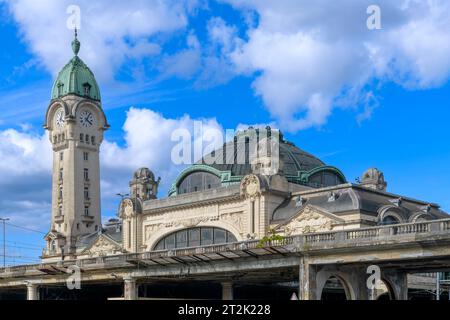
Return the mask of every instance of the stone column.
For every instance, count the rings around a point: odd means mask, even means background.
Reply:
[[[39,300],[39,287],[37,284],[33,283],[28,283],[26,284],[27,288],[27,300]]]
[[[387,271],[389,272],[382,272],[382,276],[384,280],[386,280],[391,287],[391,288],[393,292],[395,300],[408,300],[408,286],[407,273],[401,272],[391,271]]]
[[[233,283],[231,282],[223,282],[222,284],[221,282],[222,290],[222,300],[233,300]]]
[[[349,295],[348,300],[371,300],[372,296],[372,290],[368,286],[367,281],[370,274],[367,273],[367,267],[349,267],[344,269],[345,274],[346,273],[349,280],[348,284]]]
[[[310,265],[307,257],[303,256],[300,258],[299,269],[299,292],[298,296],[299,300],[317,300],[318,298],[316,292],[316,271],[314,266]]]
[[[124,278],[124,300],[136,300],[138,299],[138,295],[137,288],[136,279],[131,277],[126,277],[128,278]]]

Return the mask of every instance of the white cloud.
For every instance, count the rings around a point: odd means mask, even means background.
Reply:
[[[113,80],[122,66],[132,67],[130,74],[136,78],[143,78],[148,70],[139,64],[148,57],[158,57],[155,69],[160,72],[159,80],[174,77],[192,81],[195,87],[205,88],[222,84],[239,75],[254,76],[253,89],[282,129],[293,131],[324,124],[335,107],[360,106],[368,117],[373,106],[366,107],[365,97],[373,92],[372,83],[395,82],[409,89],[423,89],[439,86],[448,81],[450,74],[450,3],[445,0],[381,0],[376,3],[381,7],[382,30],[368,30],[366,26],[366,8],[374,2],[370,0],[317,1],[295,0],[265,1],[255,0],[224,0],[242,13],[243,25],[237,25],[207,8],[206,2],[193,0],[177,1],[138,0],[122,1],[96,1],[80,0],[82,29],[79,36],[82,43],[81,55],[101,80]],[[7,3],[20,28],[21,36],[36,56],[38,61],[54,74],[67,62],[71,55],[69,47],[73,35],[66,28],[68,0],[0,0]],[[203,39],[199,40],[196,34],[201,29],[188,23],[199,9],[207,9],[212,18],[207,21]],[[169,53],[164,53],[164,44],[174,36],[186,36],[186,45],[173,44]],[[67,50],[60,50],[63,43],[67,43]]]
[[[79,0],[75,4],[81,8],[81,29],[78,35],[82,45],[80,54],[83,59],[93,70],[97,77],[102,80],[112,80],[116,72],[127,59],[139,59],[160,53],[160,45],[151,37],[163,33],[171,33],[185,28],[188,22],[188,16],[198,5],[196,0],[175,1],[139,0],[122,1],[118,0],[102,1]],[[40,59],[40,63],[55,75],[71,57],[70,43],[73,39],[73,32],[67,29],[66,22],[70,15],[66,13],[68,6],[74,4],[72,0],[3,0],[8,4],[10,10],[19,26],[23,40],[28,44],[32,52]],[[67,46],[66,50],[62,50],[62,43]]]
[[[182,129],[190,133],[193,139],[201,140],[202,135],[194,135],[194,122],[200,121],[204,133],[211,129],[217,132],[223,132],[222,128],[215,119],[192,119],[188,114],[178,118],[166,118],[160,114],[148,109],[129,108],[123,128],[124,136],[124,145],[106,140],[102,143],[101,152],[101,166],[103,214],[110,217],[115,214],[117,201],[116,192],[128,193],[128,183],[134,171],[141,167],[149,167],[157,176],[161,176],[162,180],[159,196],[164,198],[172,183],[184,166],[180,165],[175,165],[171,158],[171,150],[179,142],[170,140],[173,131]],[[34,128],[24,124],[20,129],[6,129],[0,132],[0,192],[2,196],[0,203],[0,216],[9,216],[17,224],[41,230],[46,230],[50,221],[51,201],[51,183],[52,155],[51,146],[46,133],[41,134],[34,132]],[[203,144],[204,149],[208,143]]]
[[[201,64],[201,47],[198,39],[196,35],[191,31],[188,35],[186,40],[187,48],[180,51],[172,55],[166,55],[164,56],[160,65],[158,68],[161,74],[161,78],[166,78],[174,76],[183,79],[190,79],[198,70]]]
[[[29,227],[40,228],[48,224],[50,208],[51,176],[50,177],[52,163],[51,148],[47,135],[41,135],[31,132],[26,125],[20,131],[13,129],[9,129],[0,131],[0,171],[0,192],[2,195],[0,202],[0,216],[4,216],[12,218],[12,223],[14,223]]]
[[[200,135],[194,136],[194,121],[200,121],[204,132],[210,129],[222,132],[222,128],[215,119],[193,119],[187,115],[176,119],[166,118],[160,114],[148,109],[131,108],[127,113],[127,117],[123,127],[125,144],[123,147],[114,142],[105,141],[102,146],[101,155],[102,167],[105,187],[108,187],[108,196],[112,196],[119,192],[127,191],[127,183],[131,178],[134,171],[141,167],[148,167],[158,176],[162,177],[162,186],[160,196],[164,197],[166,192],[176,177],[183,167],[179,165],[175,165],[171,157],[171,150],[179,142],[171,141],[172,133],[176,130],[185,130],[191,134],[192,138],[202,139]],[[108,183],[108,179],[112,180],[118,177],[123,179],[120,185],[113,183]]]
[[[228,0],[233,6],[245,12],[252,12],[258,14],[258,23],[249,25],[245,42],[228,56],[240,74],[257,75],[252,87],[282,128],[292,131],[324,124],[335,106],[342,106],[342,101],[349,100],[344,96],[351,93],[355,97],[361,97],[361,101],[349,99],[353,102],[362,103],[368,116],[372,107],[365,106],[367,93],[365,88],[374,80],[383,82],[392,81],[411,89],[421,89],[443,85],[450,77],[450,65],[450,3],[444,0],[382,1],[376,2],[381,8],[382,30],[369,31],[366,27],[366,8],[374,1],[301,1],[297,0],[273,1],[252,1]]]

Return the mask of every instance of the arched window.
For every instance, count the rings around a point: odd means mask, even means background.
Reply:
[[[193,192],[206,190],[219,187],[221,184],[220,178],[215,175],[207,172],[199,171],[201,172],[194,172],[185,177],[179,185],[178,190],[178,194],[188,193]]]
[[[335,186],[336,185],[343,184],[344,182],[338,175],[333,172],[325,170],[321,171],[314,174],[309,178],[308,183],[310,186],[318,188],[323,187]]]
[[[389,225],[398,224],[401,222],[395,217],[390,215],[386,215],[382,220],[380,224],[383,225]]]
[[[165,250],[177,248],[184,248],[227,243],[237,242],[236,237],[228,231],[220,228],[210,227],[195,227],[197,228],[184,229],[170,234],[161,239],[154,248],[154,250]]]
[[[88,83],[84,83],[83,86],[84,90],[84,94],[85,96],[89,96],[90,95],[91,85]]]

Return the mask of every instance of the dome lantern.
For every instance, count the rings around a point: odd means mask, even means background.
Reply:
[[[130,182],[129,187],[130,185],[130,194],[132,198],[138,198],[145,201],[146,200],[156,199],[157,195],[158,188],[161,178],[156,179],[152,171],[145,167],[139,169],[133,174],[133,178]]]
[[[75,37],[71,44],[72,50],[74,54],[73,58],[69,61],[59,73],[54,83],[52,91],[52,99],[57,99],[71,94],[85,98],[100,101],[101,97],[99,87],[93,73],[85,63],[78,56],[80,50],[81,44],[78,38],[77,30],[75,30]]]

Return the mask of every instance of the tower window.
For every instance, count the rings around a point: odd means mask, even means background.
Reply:
[[[59,206],[58,211],[58,215],[61,216],[62,216],[62,206]]]
[[[90,188],[86,187],[84,189],[84,198],[85,200],[89,200],[89,189]]]
[[[59,180],[62,181],[63,179],[63,168],[60,168],[59,173]]]
[[[56,241],[54,240],[52,240],[50,245],[51,249],[51,252],[55,252],[56,250]]]
[[[80,133],[80,141],[83,142],[84,142],[84,134],[82,133]]]
[[[85,137],[85,141],[88,145],[89,143],[89,135],[86,135]]]
[[[62,152],[61,151],[59,155],[60,157],[60,161],[64,160],[63,159],[64,153]]]
[[[63,91],[64,84],[60,83],[58,85],[58,96],[61,96]]]
[[[95,145],[95,136],[91,136],[91,144],[94,145]]]
[[[84,211],[85,216],[89,216],[89,206],[85,206]]]
[[[88,161],[89,152],[88,154],[88,152],[84,152],[83,155],[84,161]]]
[[[85,96],[89,96],[90,95],[91,85],[89,83],[85,83],[83,84],[84,90],[84,94]]]
[[[89,181],[89,171],[86,167],[84,170],[84,181]]]

